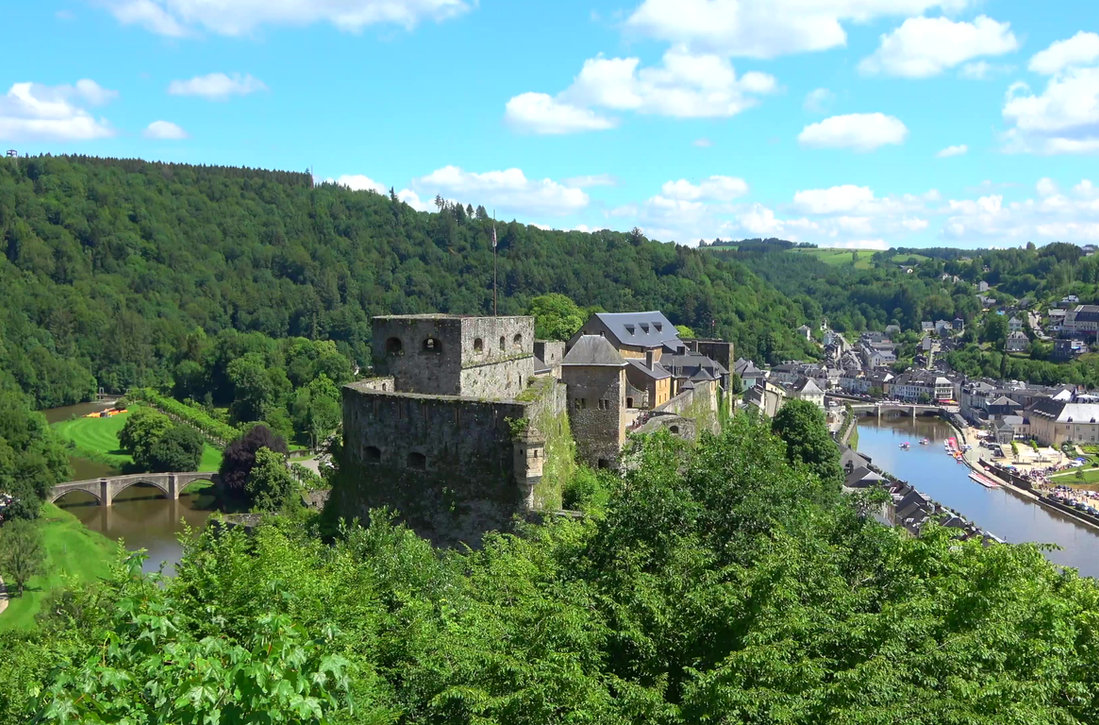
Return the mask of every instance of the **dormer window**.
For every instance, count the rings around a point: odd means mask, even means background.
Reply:
[[[649,331],[649,324],[647,323],[640,323],[640,326],[643,332],[648,333]]]
[[[635,333],[635,329],[636,329],[634,325],[627,325],[626,324],[625,329],[630,335],[634,335]]]
[[[656,323],[653,323],[653,326],[657,332],[663,331],[662,330],[662,323],[658,322],[654,322]]]

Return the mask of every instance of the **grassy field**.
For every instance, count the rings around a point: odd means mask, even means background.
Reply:
[[[41,533],[46,554],[44,574],[31,578],[23,597],[13,597],[4,613],[0,615],[0,630],[33,628],[35,615],[40,611],[42,604],[52,591],[70,583],[79,584],[93,581],[108,574],[111,563],[116,560],[120,550],[117,543],[87,528],[71,514],[51,504],[44,504],[40,518],[35,521]],[[4,576],[8,586],[12,588],[10,577]]]
[[[832,248],[795,248],[792,252],[803,254],[808,254],[815,257],[820,261],[831,266],[853,266],[858,269],[869,269],[871,265],[871,259],[876,252],[875,250],[856,250]]]
[[[54,429],[63,439],[72,443],[77,455],[121,468],[133,462],[130,456],[119,449],[118,434],[131,413],[124,413],[108,418],[76,418],[54,424]],[[221,461],[221,452],[206,442],[199,465],[199,470],[214,471],[219,468]]]

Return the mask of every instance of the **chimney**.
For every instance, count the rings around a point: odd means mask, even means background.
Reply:
[[[647,367],[651,370],[653,366],[654,360],[654,350],[648,349],[645,353],[645,363]]]

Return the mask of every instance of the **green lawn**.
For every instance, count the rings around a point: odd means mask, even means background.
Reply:
[[[1099,468],[1086,467],[1075,469],[1070,469],[1065,473],[1055,475],[1051,478],[1051,482],[1055,484],[1071,485],[1084,484],[1094,484],[1099,483]],[[1076,471],[1083,471],[1083,479],[1076,478]]]
[[[60,422],[53,425],[54,430],[65,440],[74,444],[76,454],[82,457],[102,462],[120,468],[132,462],[132,458],[119,449],[118,434],[130,414],[129,412],[107,418],[88,418],[82,417]],[[214,471],[219,468],[221,461],[221,451],[206,442],[199,465],[199,470]]]
[[[846,265],[853,266],[858,269],[869,269],[871,265],[870,260],[876,252],[875,250],[856,250],[832,248],[798,248],[790,251],[797,253],[812,255],[822,262],[832,266],[839,266]]]
[[[117,560],[120,550],[117,543],[87,528],[71,514],[52,504],[44,504],[40,516],[35,522],[41,532],[46,555],[44,574],[31,578],[23,597],[12,597],[6,611],[0,615],[0,630],[33,628],[35,616],[50,593],[68,583],[79,584],[93,581],[108,574],[111,563]],[[10,577],[4,576],[10,591],[12,586]]]

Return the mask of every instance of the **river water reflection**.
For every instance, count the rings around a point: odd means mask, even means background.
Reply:
[[[135,485],[118,494],[110,507],[101,507],[91,495],[80,492],[70,493],[58,501],[58,505],[76,516],[85,526],[110,538],[122,541],[129,550],[146,549],[149,555],[143,567],[146,572],[157,571],[163,562],[167,574],[174,573],[174,566],[183,555],[176,536],[188,526],[196,530],[202,527],[211,513],[209,497],[185,491],[178,501],[168,500],[153,486]],[[114,475],[120,472],[105,464],[76,457],[70,457],[75,480]],[[55,423],[103,409],[103,404],[86,403],[43,411],[49,423]]]
[[[944,441],[955,433],[951,427],[938,418],[894,418],[877,421],[871,418],[860,418],[858,425],[858,450],[872,458],[875,465],[912,484],[922,493],[955,510],[987,531],[1012,543],[1033,542],[1057,544],[1062,550],[1046,552],[1047,557],[1055,563],[1077,568],[1082,575],[1099,578],[1099,533],[1066,516],[1042,507],[1005,489],[988,489],[969,479],[970,469],[944,453]],[[932,441],[929,446],[917,445],[924,436]],[[898,446],[905,441],[912,443],[910,449],[904,451]]]

